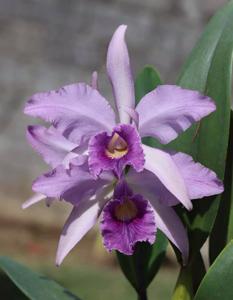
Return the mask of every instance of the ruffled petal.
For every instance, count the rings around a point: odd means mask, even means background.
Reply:
[[[188,210],[192,209],[192,204],[188,196],[188,192],[183,178],[178,168],[174,162],[169,154],[163,151],[143,145],[143,149],[145,156],[145,169],[155,174],[158,178],[164,185],[168,191],[172,193]]]
[[[29,115],[42,118],[46,121],[52,122],[59,130],[66,137],[79,145],[82,140],[87,140],[94,134],[101,131],[110,131],[115,124],[115,115],[112,109],[106,100],[102,97],[98,91],[83,83],[79,83],[66,86],[58,90],[45,93],[40,93],[33,96],[27,103],[24,112]]]
[[[37,125],[35,126],[29,126],[27,132],[27,138],[32,147],[43,157],[45,161],[53,167],[55,167],[62,163],[64,159],[70,151],[77,147],[77,144],[73,143],[68,140],[52,126],[48,129],[42,126]]]
[[[110,251],[117,250],[127,255],[132,255],[137,242],[148,242],[152,244],[155,242],[156,232],[157,228],[155,218],[154,211],[149,202],[140,195],[133,195],[132,191],[127,186],[125,183],[121,183],[116,188],[114,195],[114,199],[107,203],[103,210],[102,218],[100,226],[105,247]]]
[[[88,149],[89,155],[89,166],[91,174],[96,177],[104,170],[110,170],[114,171],[117,176],[120,177],[123,169],[127,165],[131,165],[138,172],[142,171],[145,162],[144,155],[140,138],[137,131],[133,126],[129,125],[121,124],[114,128],[112,135],[109,135],[105,132],[99,134],[95,136],[90,140]],[[116,133],[121,139],[123,139],[127,149],[125,154],[119,157],[110,156],[106,154],[107,149],[109,143]]]
[[[94,196],[112,181],[113,177],[110,173],[103,173],[102,176],[95,180],[93,178],[90,174],[88,169],[86,165],[77,166],[71,165],[69,170],[67,170],[62,166],[60,165],[51,172],[41,176],[35,180],[32,187],[34,191],[45,195],[48,197],[52,197],[62,199],[76,205],[82,201],[90,198]]]
[[[180,152],[178,153],[170,153],[172,159],[177,166],[178,169],[184,180],[187,189],[188,195],[191,200],[210,196],[222,193],[224,189],[222,181],[217,177],[216,173],[200,164],[201,163],[194,162],[191,156]],[[126,178],[128,183],[133,190],[137,193],[143,194],[147,198],[159,200],[161,204],[166,205],[173,206],[179,204],[179,200],[171,193],[170,193],[157,177],[152,173],[146,170],[139,173],[136,172],[131,168],[127,174]]]
[[[162,184],[155,180],[155,176],[151,173],[147,171],[144,171],[140,173],[130,170],[126,177],[127,182],[130,188],[136,193],[142,194],[144,198],[148,200],[154,209],[155,219],[156,226],[160,229],[177,248],[181,251],[183,259],[184,264],[187,262],[189,250],[188,239],[186,231],[182,223],[177,215],[173,209],[166,204],[170,205],[169,201],[177,201],[175,197],[166,190]],[[153,182],[156,184],[153,187]]]
[[[130,118],[129,114],[125,110],[125,108],[134,108],[135,106],[134,83],[132,74],[131,69],[129,56],[127,46],[125,42],[125,34],[127,27],[126,25],[122,25],[117,28],[110,42],[107,54],[107,70],[112,86],[117,108],[118,109],[120,122],[127,124],[130,122]]]
[[[194,162],[191,156],[183,153],[174,153],[170,155],[179,169],[183,177],[188,190],[188,194],[191,199],[197,199],[222,193],[224,189],[222,181],[217,177],[216,173],[200,164],[201,163]]]
[[[161,85],[154,90],[143,97],[135,110],[139,113],[139,132],[142,137],[149,136],[157,138],[161,143],[165,144],[175,139],[179,134],[187,129],[194,122],[196,122],[208,115],[216,109],[214,102],[208,97],[203,95],[196,91],[189,90],[173,85]]]

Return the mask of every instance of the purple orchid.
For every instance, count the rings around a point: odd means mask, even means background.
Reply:
[[[162,188],[162,184],[158,182],[153,191],[145,192],[141,183],[141,178],[136,176],[140,174],[131,169],[125,180],[120,180],[117,184],[115,177],[112,172],[103,172],[96,180],[90,175],[87,164],[76,166],[72,164],[68,173],[61,164],[51,172],[41,176],[34,182],[33,187],[34,191],[39,192],[50,198],[61,198],[73,205],[72,211],[62,231],[58,247],[56,262],[59,266],[64,258],[81,239],[97,222],[101,217],[101,230],[105,247],[110,251],[114,249],[126,254],[132,254],[136,243],[140,241],[147,241],[152,244],[155,241],[157,228],[161,230],[176,247],[181,251],[184,263],[188,260],[188,240],[185,228],[173,209],[168,206],[162,205],[158,193],[154,197],[155,190]],[[134,194],[132,189],[135,185],[139,187],[140,193]],[[124,232],[124,236],[120,235]]]
[[[63,199],[73,205],[72,211],[63,229],[60,239],[57,254],[57,264],[60,264],[64,258],[70,251],[80,240],[97,222],[102,212],[102,217],[101,228],[105,246],[109,250],[115,249],[127,254],[132,253],[134,249],[134,245],[140,240],[151,242],[155,240],[156,236],[156,228],[159,228],[180,251],[182,253],[184,264],[187,260],[188,256],[188,240],[185,228],[171,206],[179,204],[179,200],[170,192],[166,188],[150,171],[145,170],[139,173],[132,168],[117,185],[117,179],[112,172],[102,172],[100,176],[96,179],[90,174],[87,163],[81,164],[77,164],[75,159],[71,163],[70,170],[67,171],[63,165],[60,165],[50,172],[39,177],[33,184],[33,190],[42,195],[46,195],[49,199],[54,198]],[[221,193],[223,189],[221,181],[217,179],[216,174],[198,163],[195,163],[190,156],[182,153],[171,153],[172,160],[180,171],[183,179],[187,188],[188,195],[190,199],[196,199]],[[121,230],[125,231],[124,244],[117,242]],[[139,226],[140,232],[147,232],[143,238],[141,235],[135,235],[135,226]],[[128,203],[124,201],[126,198],[135,202],[136,207]],[[148,232],[148,220],[153,220],[153,225]],[[113,208],[119,206],[117,215],[112,214]],[[25,208],[34,202],[31,200],[25,204]],[[115,233],[115,239],[114,241],[113,228],[118,229]],[[134,216],[140,216],[140,218],[128,218]],[[135,215],[135,207],[138,214]]]
[[[160,228],[182,253],[185,262],[188,255],[188,244],[185,229],[171,206],[181,203],[188,209],[193,208],[190,200],[221,193],[223,188],[215,173],[195,162],[187,154],[167,152],[141,144],[141,137],[152,136],[164,144],[169,143],[194,122],[213,112],[216,108],[212,100],[196,91],[186,90],[174,85],[161,85],[143,97],[135,109],[134,87],[127,47],[124,39],[126,26],[121,25],[114,34],[109,46],[107,56],[107,70],[112,85],[117,114],[113,110],[109,104],[97,89],[97,73],[93,73],[91,86],[81,83],[66,86],[58,90],[34,95],[28,102],[25,108],[25,113],[52,123],[48,129],[42,126],[29,126],[27,133],[28,140],[35,150],[39,152],[47,163],[52,166],[53,170],[34,181],[33,189],[37,194],[23,204],[25,208],[45,198],[50,202],[53,198],[63,199],[73,205],[73,210],[65,225],[60,239],[56,261],[59,265],[67,254],[96,222],[103,210],[101,226],[105,246],[110,250],[116,249],[130,255],[137,241],[145,240],[152,243],[155,239],[156,228]],[[125,230],[124,245],[118,242],[121,230]],[[125,166],[132,166],[125,176]],[[140,230],[136,234],[135,229],[138,225]],[[152,224],[149,231],[148,222]]]
[[[107,56],[107,70],[112,86],[118,114],[115,116],[114,112],[107,101],[100,94],[96,89],[83,83],[70,85],[48,93],[40,93],[33,96],[28,102],[25,108],[25,113],[35,117],[39,117],[53,124],[49,129],[38,126],[29,126],[28,135],[29,141],[36,150],[43,155],[44,159],[54,167],[62,162],[68,167],[70,162],[73,158],[88,155],[89,170],[93,176],[98,177],[103,170],[112,170],[119,179],[125,166],[130,165],[139,172],[145,169],[153,173],[180,202],[189,210],[193,207],[187,193],[187,189],[180,173],[169,154],[163,151],[143,145],[140,141],[142,137],[151,136],[156,138],[162,143],[168,143],[174,139],[194,122],[209,114],[215,110],[215,104],[210,98],[202,95],[198,92],[184,89],[173,85],[161,85],[143,97],[135,109],[135,102],[134,87],[127,48],[124,38],[126,26],[121,25],[114,34],[110,43]],[[93,87],[97,86],[95,73]],[[115,118],[119,118],[120,123],[116,124]]]

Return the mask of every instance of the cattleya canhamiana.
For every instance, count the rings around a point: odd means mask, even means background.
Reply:
[[[116,114],[105,98],[98,92],[97,73],[93,72],[91,84],[79,83],[69,85],[54,91],[36,94],[27,102],[24,111],[28,115],[41,118],[49,123],[49,127],[39,126],[29,126],[27,132],[28,141],[52,168],[51,172],[46,173],[35,180],[32,187],[36,194],[22,205],[25,208],[44,199],[49,203],[57,199],[62,199],[72,204],[72,211],[63,229],[58,246],[56,263],[59,265],[67,254],[94,225],[101,218],[100,227],[105,247],[110,251],[114,249],[131,256],[137,242],[146,241],[150,243],[156,242],[156,232],[159,228],[182,253],[183,262],[187,262],[189,250],[187,234],[182,223],[172,207],[180,203],[189,210],[193,209],[191,200],[222,193],[223,185],[214,172],[196,162],[187,154],[164,151],[144,145],[141,138],[150,136],[157,139],[161,144],[166,144],[173,140],[193,123],[212,113],[216,108],[213,100],[197,91],[184,89],[175,85],[161,85],[144,96],[136,107],[135,104],[134,84],[127,47],[125,41],[126,25],[121,25],[116,30],[109,44],[107,55],[107,71],[112,87],[115,103]]]

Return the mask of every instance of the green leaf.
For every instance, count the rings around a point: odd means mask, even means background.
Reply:
[[[131,256],[127,256],[117,252],[117,256],[121,267],[123,272],[129,281],[138,293],[139,294],[143,294],[150,283],[158,271],[163,260],[164,259],[167,246],[167,240],[161,232],[157,230],[156,241],[153,246],[147,243],[138,243],[135,250],[134,254]],[[159,74],[154,68],[150,66],[146,66],[139,74],[136,80],[135,87],[137,103],[146,94],[154,89],[161,84],[161,80]],[[154,146],[158,144],[151,138],[147,138],[143,141],[151,146]]]
[[[230,134],[228,150],[227,161],[224,180],[224,192],[221,198],[220,205],[218,213],[210,239],[210,262],[213,262],[214,260],[219,254],[228,242],[233,239],[233,112],[231,112],[231,119]]]
[[[200,252],[194,256],[189,266],[191,269],[192,279],[193,287],[192,285],[193,291],[194,295],[195,294],[203,278],[206,273],[206,270],[203,258]]]
[[[136,99],[136,103],[138,103],[144,95],[145,95],[157,87],[157,86],[162,84],[159,73],[158,72],[154,67],[148,65],[143,68],[143,69],[138,75],[136,79],[135,88]]]
[[[224,249],[211,266],[208,271],[201,283],[194,299],[195,300],[228,300],[233,299],[233,283],[232,285],[233,279],[233,241],[231,241]]]
[[[233,2],[229,1],[211,20],[207,27],[187,61],[178,80],[178,84],[183,87],[191,89],[198,90],[214,99],[218,110],[197,124],[193,126],[173,142],[168,145],[168,148],[185,152],[193,156],[193,158],[209,168],[215,171],[222,180],[224,175],[229,133],[230,117],[231,84],[232,62],[233,36]],[[191,249],[193,254],[197,253],[207,238],[212,228],[218,209],[220,197],[208,197],[210,198],[193,201],[194,209],[189,213],[183,213],[183,218],[189,229]]]
[[[34,300],[81,300],[69,291],[52,280],[43,275],[35,273],[26,267],[6,257],[0,257],[0,267],[6,274],[14,283],[29,299]]]
[[[152,246],[149,245],[149,246],[151,250],[151,254],[148,262],[147,279],[147,286],[148,286],[155,276],[159,270],[160,267],[165,257],[168,242],[163,233],[158,230],[157,229],[156,241],[154,245]]]
[[[160,76],[158,72],[154,67],[148,65],[144,67],[144,68],[138,75],[136,79],[135,86],[136,103],[140,103],[139,102],[142,98],[142,97],[154,89],[159,85],[163,84],[162,83]],[[152,147],[160,148],[162,147],[160,143],[158,141],[151,137],[145,137],[147,138],[143,138],[143,143]]]
[[[140,292],[146,289],[157,273],[165,256],[167,245],[167,240],[161,232],[157,230],[156,241],[152,246],[148,243],[138,243],[135,250],[134,254],[130,256],[125,255],[117,251],[117,257],[123,272],[136,291]]]

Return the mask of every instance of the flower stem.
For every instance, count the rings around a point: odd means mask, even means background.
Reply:
[[[147,293],[146,289],[144,289],[138,292],[138,300],[148,300]]]
[[[173,293],[172,300],[192,300],[193,298],[193,292],[192,277],[191,268],[189,267],[183,267],[180,269],[180,273]]]

